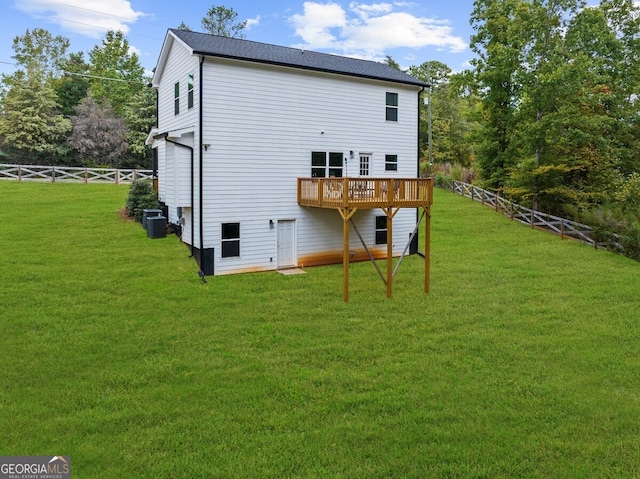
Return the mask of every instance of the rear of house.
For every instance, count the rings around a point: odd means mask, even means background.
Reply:
[[[172,30],[168,31],[152,83],[158,92],[158,125],[149,138],[157,156],[159,199],[164,203],[170,222],[181,226],[182,240],[190,246],[204,274],[215,275],[342,262],[343,220],[335,210],[300,206],[297,201],[298,178],[347,177],[372,178],[417,178],[420,91],[427,85],[384,64],[205,34]],[[354,213],[353,221],[374,256],[386,257],[388,240],[393,242],[393,255],[402,254],[416,223],[416,209],[399,210],[393,220],[393,239],[386,235],[386,215],[380,210],[361,210]],[[368,258],[356,235],[348,245],[354,260]]]

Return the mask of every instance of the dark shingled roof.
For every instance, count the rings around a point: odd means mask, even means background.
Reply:
[[[426,87],[426,83],[393,68],[383,63],[375,62],[275,45],[202,33],[171,29],[170,31],[192,49],[194,54],[256,62],[345,75],[366,78],[381,80]]]

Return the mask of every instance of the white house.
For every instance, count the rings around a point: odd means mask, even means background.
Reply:
[[[308,205],[300,199],[301,189],[330,197],[348,188],[364,198],[364,190],[386,195],[399,185],[390,179],[418,178],[419,97],[426,84],[385,64],[244,40],[171,29],[167,32],[152,82],[158,96],[158,124],[148,137],[157,158],[159,199],[165,206],[169,222],[181,226],[182,236],[206,276],[343,262],[348,252],[351,260],[386,257],[389,249],[395,257],[403,253],[417,222],[417,205],[397,211],[373,207],[345,210],[350,218],[346,219],[335,211],[341,205]],[[348,236],[348,220],[362,237]],[[388,236],[387,222],[393,218],[392,238]],[[332,178],[333,183],[318,183],[321,178]],[[344,247],[346,223],[348,246]],[[344,179],[361,181],[343,184]]]

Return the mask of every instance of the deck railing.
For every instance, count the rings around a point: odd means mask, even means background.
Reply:
[[[311,206],[327,208],[363,208],[408,207],[418,207],[432,204],[433,196],[433,178],[298,178],[298,204],[305,206]]]
[[[152,179],[152,170],[128,169],[90,168],[57,166],[27,165],[4,164],[0,164],[0,179],[22,181],[74,182],[93,183],[104,183],[127,184],[139,179]]]

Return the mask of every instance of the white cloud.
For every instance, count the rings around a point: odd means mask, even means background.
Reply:
[[[334,3],[320,4],[313,2],[305,2],[303,5],[304,12],[302,15],[298,14],[293,15],[290,19],[294,26],[297,34],[302,37],[309,47],[318,48],[339,48],[336,37],[331,31],[332,29],[343,28],[347,25],[346,14],[340,5]]]
[[[355,13],[361,18],[365,20],[373,16],[379,15],[391,12],[393,9],[393,5],[388,3],[380,3],[368,5],[362,4],[355,2],[351,2],[349,5],[349,9]]]
[[[246,20],[246,26],[247,30],[251,29],[251,28],[260,24],[261,16],[259,15],[255,18]]]
[[[62,2],[58,0],[19,0],[14,3],[16,8],[36,18],[48,21],[59,25],[66,30],[95,38],[101,38],[107,30],[121,31],[126,34],[129,30],[129,25],[145,14],[133,10],[129,0],[110,0],[106,2],[102,0],[66,0]]]
[[[294,15],[290,19],[297,34],[305,43],[297,46],[312,49],[336,49],[346,54],[363,58],[377,59],[384,56],[385,50],[393,48],[406,47],[418,49],[429,46],[455,53],[464,51],[468,45],[462,38],[453,34],[453,30],[448,21],[425,17],[418,17],[405,11],[395,11],[400,8],[410,8],[413,4],[401,1],[393,3],[380,2],[367,4],[353,1],[349,4],[347,12],[340,4],[330,2],[325,4],[307,0],[303,5],[303,13]]]

